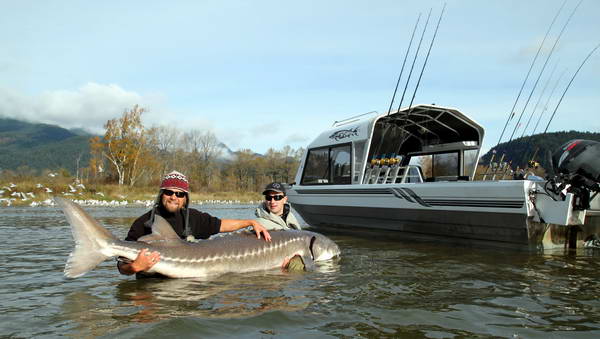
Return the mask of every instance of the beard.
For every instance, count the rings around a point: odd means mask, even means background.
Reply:
[[[185,200],[179,201],[163,200],[162,204],[163,204],[164,209],[171,213],[175,213],[179,211],[183,208],[185,204]]]

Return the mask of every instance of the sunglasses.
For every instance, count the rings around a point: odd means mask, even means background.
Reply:
[[[186,196],[186,192],[177,192],[170,190],[166,189],[168,190],[163,190],[163,194],[165,194],[167,196],[172,196],[174,193],[177,198],[182,198]]]
[[[286,196],[282,195],[276,195],[272,196],[265,196],[265,200],[270,201],[274,199],[274,200],[279,201],[281,200]]]

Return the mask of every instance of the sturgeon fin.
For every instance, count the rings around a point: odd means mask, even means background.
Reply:
[[[158,215],[155,215],[155,220],[152,226],[152,233],[141,237],[137,240],[139,241],[157,245],[166,246],[174,246],[181,245],[182,241],[177,233],[173,229],[171,225],[162,217]]]
[[[109,242],[117,240],[113,235],[88,214],[77,204],[69,200],[55,196],[54,201],[62,208],[67,220],[71,226],[72,233],[75,243],[75,248],[70,255],[64,270],[65,277],[75,278],[83,275],[111,256],[104,253],[108,248]]]
[[[293,272],[310,271],[314,270],[315,266],[314,262],[310,256],[298,254],[296,254],[291,258],[285,267],[285,269],[289,272]],[[299,258],[302,264],[301,265],[296,261],[294,261],[295,258]]]

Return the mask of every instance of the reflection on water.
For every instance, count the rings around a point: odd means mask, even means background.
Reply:
[[[109,290],[99,296],[83,290],[74,291],[64,296],[61,311],[53,318],[53,322],[67,325],[70,329],[69,333],[78,337],[99,336],[126,330],[134,324],[155,324],[165,321],[172,321],[176,318],[193,319],[235,319],[255,317],[265,313],[274,312],[290,313],[305,311],[312,301],[306,295],[314,282],[306,283],[307,276],[334,273],[337,265],[333,262],[323,266],[319,266],[315,272],[305,273],[266,272],[242,275],[228,274],[213,280],[202,281],[183,279],[149,279],[120,281]],[[273,331],[267,328],[262,331]]]
[[[276,310],[287,311],[296,311],[306,307],[306,300],[299,296],[286,294],[287,287],[299,278],[292,275],[272,274],[273,275],[253,276],[227,275],[212,281],[204,281],[165,279],[147,279],[139,281],[127,281],[120,283],[116,286],[115,298],[125,305],[130,304],[137,307],[138,311],[130,315],[132,321],[147,322],[156,321],[176,316],[183,317],[195,316],[205,318],[234,318],[254,316],[264,312]]]
[[[51,208],[0,208],[0,239],[9,239],[0,249],[4,261],[0,268],[0,334],[7,337],[86,337],[109,336],[130,337],[163,336],[226,337],[307,337],[476,337],[550,337],[588,338],[600,335],[600,251],[552,252],[541,254],[460,246],[435,242],[391,240],[383,237],[332,234],[332,238],[341,246],[343,256],[339,261],[324,263],[314,272],[291,274],[275,270],[242,275],[230,274],[206,281],[157,279],[136,280],[118,275],[114,261],[107,261],[83,277],[76,279],[63,279],[62,270],[73,244],[69,229],[61,213]],[[130,222],[145,209],[119,209],[93,208],[87,210],[119,238],[124,237]],[[220,208],[209,212],[224,218],[251,218],[252,208]]]

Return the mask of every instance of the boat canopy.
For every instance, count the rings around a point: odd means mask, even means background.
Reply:
[[[368,166],[377,160],[392,159],[403,166],[431,161],[418,156],[427,156],[440,159],[440,162],[448,162],[447,155],[453,153],[452,175],[443,175],[449,177],[471,176],[474,172],[484,133],[483,127],[457,109],[432,105],[418,105],[387,114],[367,113],[334,123],[332,128],[320,134],[308,147],[308,151],[304,159],[304,176],[296,178],[307,184],[326,184],[361,183]],[[344,174],[339,176],[332,172],[339,167]],[[329,176],[319,174],[329,172]],[[437,176],[432,172],[429,176]]]
[[[324,131],[309,145],[308,149],[352,142],[358,142],[372,139],[375,143],[383,138],[387,141],[397,139],[398,144],[386,148],[396,149],[392,153],[400,154],[400,146],[413,152],[423,148],[430,148],[437,145],[468,141],[480,146],[484,135],[484,128],[467,116],[456,109],[432,105],[419,105],[409,108],[404,108],[388,115],[371,112],[334,123],[331,129]],[[399,145],[409,143],[409,145]]]

